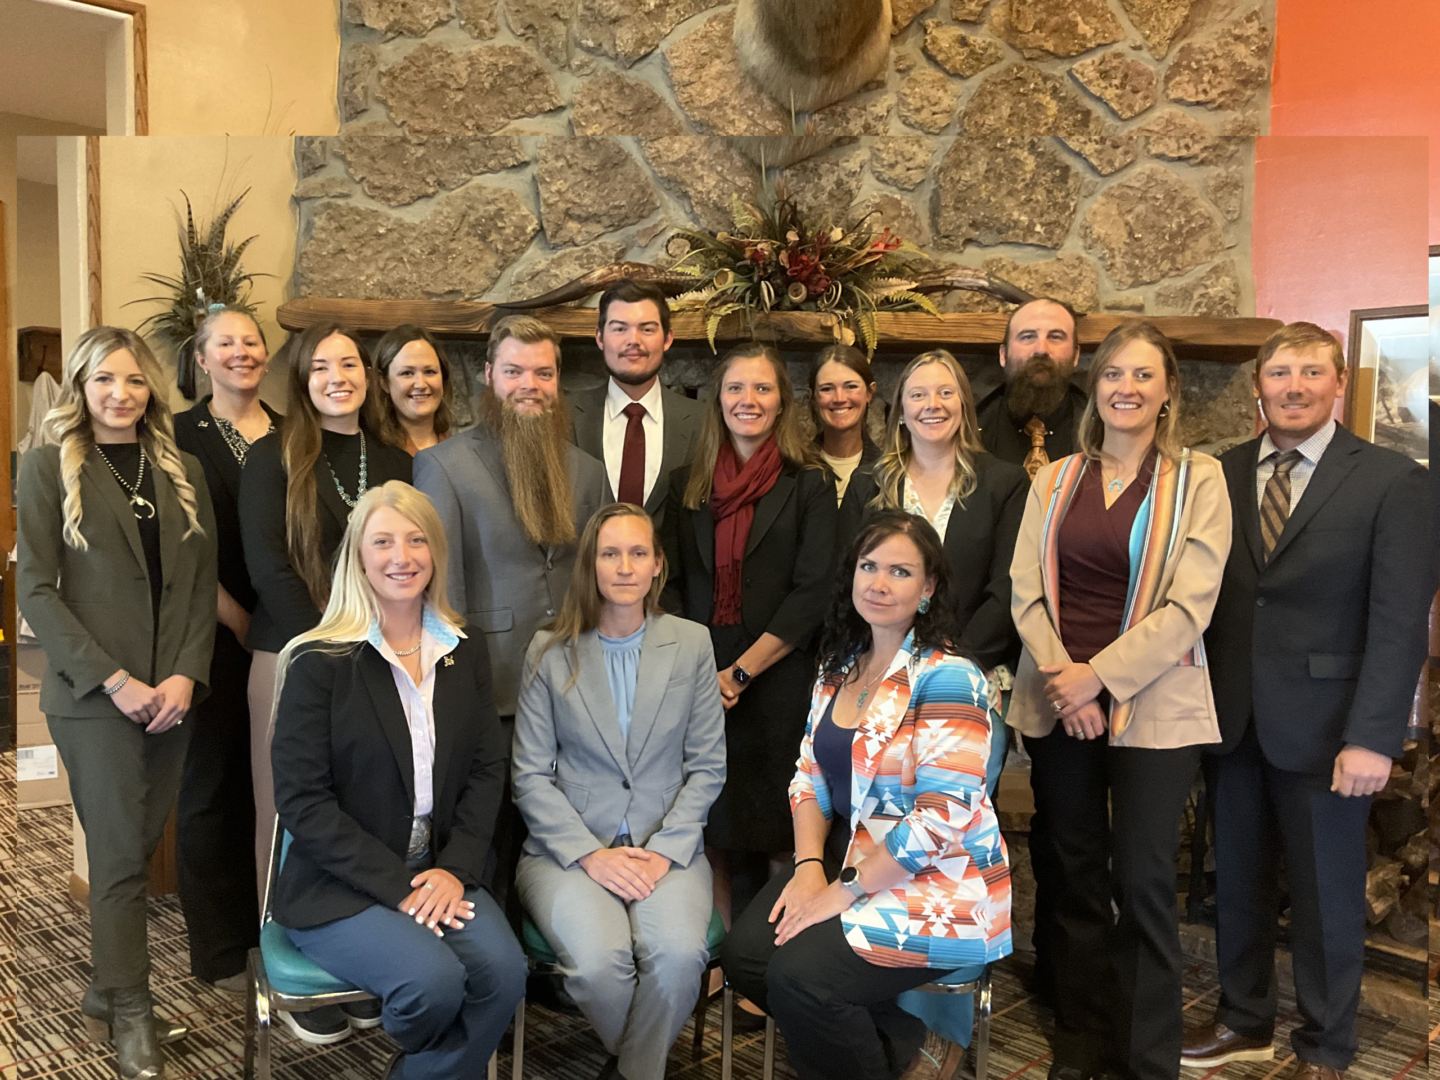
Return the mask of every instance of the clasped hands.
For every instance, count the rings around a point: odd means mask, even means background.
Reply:
[[[1060,665],[1045,665],[1038,668],[1041,674],[1049,676],[1045,690],[1046,696],[1067,734],[1078,739],[1098,739],[1106,733],[1108,719],[1096,700],[1105,686],[1087,663],[1068,663]]]
[[[464,900],[464,885],[451,873],[442,869],[435,868],[418,873],[410,882],[413,890],[397,907],[402,912],[414,918],[416,922],[429,928],[439,937],[444,937],[442,925],[457,930],[464,929],[466,920],[474,919],[474,903]]]
[[[671,860],[659,853],[642,848],[622,846],[598,849],[580,858],[578,863],[593,880],[625,901],[636,901],[649,897],[671,866]]]
[[[177,674],[167,678],[153,688],[131,675],[110,698],[125,716],[137,723],[145,725],[145,734],[155,734],[167,731],[182,720],[191,707],[194,681],[187,676]],[[109,687],[125,675],[122,669],[104,682]]]

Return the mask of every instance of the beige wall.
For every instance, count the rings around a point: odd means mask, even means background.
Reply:
[[[339,51],[338,3],[325,0],[146,0],[148,28],[149,98],[150,133],[158,135],[208,135],[329,134],[338,130],[336,83]]]
[[[57,191],[55,186],[21,180],[17,184],[17,245],[19,266],[23,269],[18,278],[14,314],[15,329],[30,326],[60,327],[60,277]],[[25,434],[28,424],[32,384],[19,382],[16,387],[15,410],[17,440]]]
[[[275,309],[287,293],[295,255],[295,222],[290,198],[295,182],[292,139],[285,137],[152,137],[142,139],[105,137],[101,141],[102,298],[105,322],[134,327],[161,308],[154,303],[126,306],[128,302],[156,295],[157,287],[141,278],[146,272],[174,275],[179,268],[176,209],[184,213],[182,190],[189,195],[198,221],[208,222],[216,210],[246,188],[251,189],[227,229],[231,241],[257,236],[242,258],[248,272],[274,275],[256,280],[250,298],[259,305],[261,325],[273,350],[285,339],[275,320]],[[273,372],[261,391],[272,404],[283,404],[283,382]],[[161,355],[173,374],[173,357]],[[187,407],[176,393],[171,404]]]

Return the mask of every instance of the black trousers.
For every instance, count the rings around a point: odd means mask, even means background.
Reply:
[[[247,697],[250,657],[226,627],[217,627],[210,696],[188,716],[186,727],[193,726],[177,804],[177,852],[179,893],[190,940],[191,974],[209,983],[245,972],[248,949],[258,944],[259,917],[253,851],[255,812],[251,777],[249,719]]]
[[[925,1023],[900,1009],[894,1001],[898,995],[949,973],[938,969],[881,967],[861,958],[845,939],[839,917],[811,926],[778,949],[774,945],[775,927],[767,917],[793,873],[793,866],[774,876],[733,924],[724,947],[724,970],[735,989],[774,1017],[786,1041],[790,1062],[802,1080],[894,1080],[924,1043]],[[833,881],[842,861],[827,849],[826,877]]]
[[[1103,740],[1078,740],[1057,726],[1049,736],[1025,741],[1032,760],[1032,784],[1037,810],[1045,815],[1059,875],[1053,894],[1053,965],[1058,989],[1054,1063],[1093,1072],[1106,1067],[1136,1080],[1176,1080],[1183,1033],[1176,863],[1181,813],[1200,762],[1201,746],[1166,749],[1111,747]]]
[[[1028,840],[1029,857],[1035,884],[1032,944],[1035,955],[1035,991],[1041,1000],[1053,1006],[1056,998],[1056,967],[1055,960],[1057,928],[1056,923],[1055,896],[1063,886],[1063,875],[1053,843],[1048,819],[1044,811],[1037,805],[1031,819]],[[1025,739],[1027,755],[1031,740]]]
[[[1216,760],[1215,853],[1217,876],[1217,945],[1221,990],[1217,1021],[1255,1039],[1272,1037],[1276,1015],[1275,951],[1278,914],[1278,865],[1283,854],[1291,900],[1290,936],[1297,1004],[1303,1021],[1290,1038],[1299,1060],[1345,1070],[1356,1054],[1355,1021],[1364,962],[1366,858],[1366,830],[1371,797],[1342,797],[1330,791],[1331,777],[1283,771],[1266,761],[1252,727],[1235,751]]]

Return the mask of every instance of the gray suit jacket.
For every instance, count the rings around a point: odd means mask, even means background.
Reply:
[[[539,627],[557,614],[569,584],[576,551],[576,543],[553,547],[534,544],[526,537],[514,513],[500,442],[490,432],[477,426],[417,454],[414,464],[414,485],[434,502],[449,543],[447,583],[449,603],[463,614],[467,623],[485,632],[492,668],[495,705],[501,717],[515,714],[524,649]],[[568,455],[577,534],[601,505],[604,492],[604,471],[599,462],[571,446]]]
[[[669,475],[675,469],[688,463],[704,417],[704,406],[698,401],[667,389],[662,389],[663,452],[659,475],[643,507],[654,520],[658,529],[665,506]],[[609,380],[599,386],[571,392],[567,396],[572,412],[574,442],[579,448],[600,462],[604,473],[603,427]],[[606,473],[606,502],[614,501],[615,497]]]
[[[120,716],[118,707],[99,687],[121,667],[151,686],[175,674],[188,676],[197,683],[193,701],[197,705],[207,692],[216,625],[217,569],[216,525],[202,467],[191,454],[180,453],[190,482],[195,488],[203,534],[181,540],[187,524],[172,482],[162,469],[153,469],[160,532],[163,581],[158,631],[153,627],[149,574],[133,509],[96,452],[89,454],[80,471],[81,531],[90,548],[81,552],[63,543],[64,518],[59,445],[46,445],[25,454],[18,489],[18,603],[50,662],[41,687],[40,706],[45,714],[76,718]]]
[[[633,713],[628,739],[621,733],[597,631],[583,633],[578,642],[579,676],[571,683],[570,651],[563,645],[543,649],[551,634],[541,631],[530,644],[514,735],[512,769],[514,799],[529,828],[525,853],[550,856],[566,869],[587,854],[612,844],[622,822],[627,820],[634,842],[685,868],[702,851],[704,822],[724,783],[726,771],[724,716],[708,628],[667,614],[649,616],[641,648]]]

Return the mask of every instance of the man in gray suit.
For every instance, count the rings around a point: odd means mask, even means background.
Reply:
[[[477,426],[421,452],[415,459],[414,484],[434,502],[450,544],[447,584],[450,603],[464,614],[468,626],[484,631],[492,665],[495,702],[502,719],[513,719],[524,652],[537,629],[556,615],[570,580],[578,534],[603,501],[605,484],[601,463],[568,443],[569,420],[559,390],[559,336],[544,323],[526,315],[499,319],[491,331]]]
[[[663,291],[654,284],[625,279],[608,288],[600,297],[596,338],[610,376],[605,385],[569,394],[576,446],[605,465],[608,501],[623,501],[642,506],[660,527],[671,470],[687,463],[704,414],[698,401],[660,386],[659,375],[665,353],[671,345],[670,310]]]

